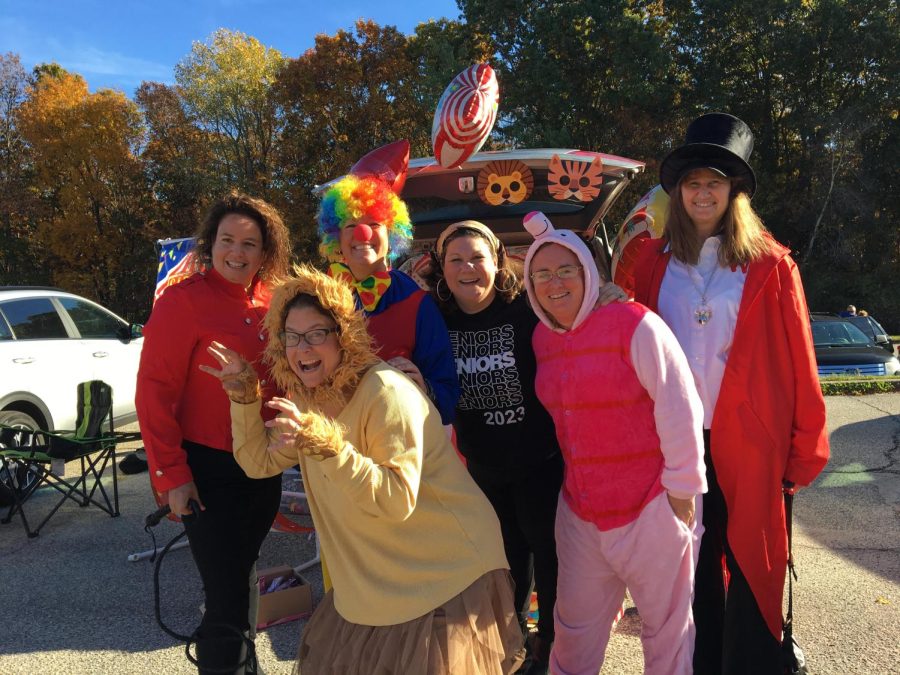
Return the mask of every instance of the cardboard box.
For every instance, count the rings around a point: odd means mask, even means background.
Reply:
[[[295,573],[291,566],[285,565],[258,571],[261,589],[257,625],[258,630],[275,625],[299,619],[307,616],[311,613],[313,608],[311,587],[307,581]],[[272,582],[279,578],[292,578],[298,580],[299,584],[291,587],[266,593],[265,589],[269,587]]]

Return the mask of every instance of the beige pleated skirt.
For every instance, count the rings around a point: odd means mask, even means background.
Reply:
[[[523,636],[513,606],[513,585],[508,570],[498,569],[484,574],[462,592],[428,614],[404,623],[385,626],[369,626],[350,623],[343,619],[335,609],[332,590],[328,592],[304,628],[293,673],[305,675],[509,675],[520,666],[524,658]]]

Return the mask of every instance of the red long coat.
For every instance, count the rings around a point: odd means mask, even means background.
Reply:
[[[727,539],[772,634],[780,641],[782,626],[782,599],[787,560],[787,541],[783,509],[782,480],[788,480],[804,487],[813,481],[825,465],[829,456],[824,400],[819,386],[807,306],[797,266],[784,247],[772,240],[769,252],[749,265],[731,347],[711,426],[711,455],[728,510]],[[671,253],[664,252],[667,241],[652,239],[645,244],[636,267],[636,300],[657,311],[659,291]]]

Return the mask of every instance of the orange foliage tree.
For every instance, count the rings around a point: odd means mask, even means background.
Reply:
[[[283,130],[276,163],[281,174],[278,184],[282,189],[282,200],[290,220],[301,225],[297,230],[300,245],[308,252],[314,251],[315,227],[314,216],[319,201],[309,192],[312,186],[345,173],[359,157],[376,147],[401,138],[410,139],[413,156],[430,153],[430,128],[434,102],[425,105],[416,97],[414,86],[418,76],[416,64],[408,52],[408,39],[394,27],[382,27],[371,21],[359,20],[352,31],[339,30],[334,36],[321,34],[316,37],[315,46],[299,57],[288,61],[274,86],[273,96],[283,114]]]
[[[106,89],[90,94],[84,78],[62,71],[41,74],[28,89],[26,99],[18,111],[20,131],[31,148],[35,164],[34,186],[50,207],[50,213],[39,225],[37,234],[45,264],[49,266],[54,283],[74,292],[81,293],[126,313],[131,301],[146,294],[153,280],[134,273],[137,261],[145,262],[153,256],[152,237],[144,223],[148,197],[136,152],[142,140],[141,119],[136,105],[120,92]]]

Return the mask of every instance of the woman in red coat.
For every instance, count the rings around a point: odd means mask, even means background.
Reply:
[[[277,211],[265,201],[234,192],[213,204],[196,234],[195,259],[202,270],[164,292],[157,301],[144,331],[145,337],[137,379],[136,406],[154,488],[176,515],[190,516],[189,500],[197,501],[202,513],[184,521],[190,546],[203,585],[205,610],[197,635],[197,657],[201,674],[239,670],[234,665],[245,660],[238,633],[255,634],[255,604],[258,599],[255,564],[263,541],[279,508],[281,488],[280,476],[260,480],[248,478],[234,459],[228,396],[199,367],[217,364],[206,348],[214,341],[228,342],[253,361],[266,397],[277,393],[261,360],[267,337],[262,325],[274,284],[286,275],[291,251],[289,233]]]
[[[671,198],[664,238],[647,242],[636,269],[636,299],[660,314],[675,333],[688,358],[703,402],[708,491],[703,500],[703,533],[696,576],[694,615],[696,626],[695,673],[781,673],[782,599],[788,552],[782,492],[811,483],[829,459],[824,401],[819,387],[806,302],[797,267],[786,249],[771,237],[749,203],[757,184],[748,160],[753,147],[753,134],[743,121],[721,112],[700,116],[688,128],[686,142],[661,163],[661,184]]]

